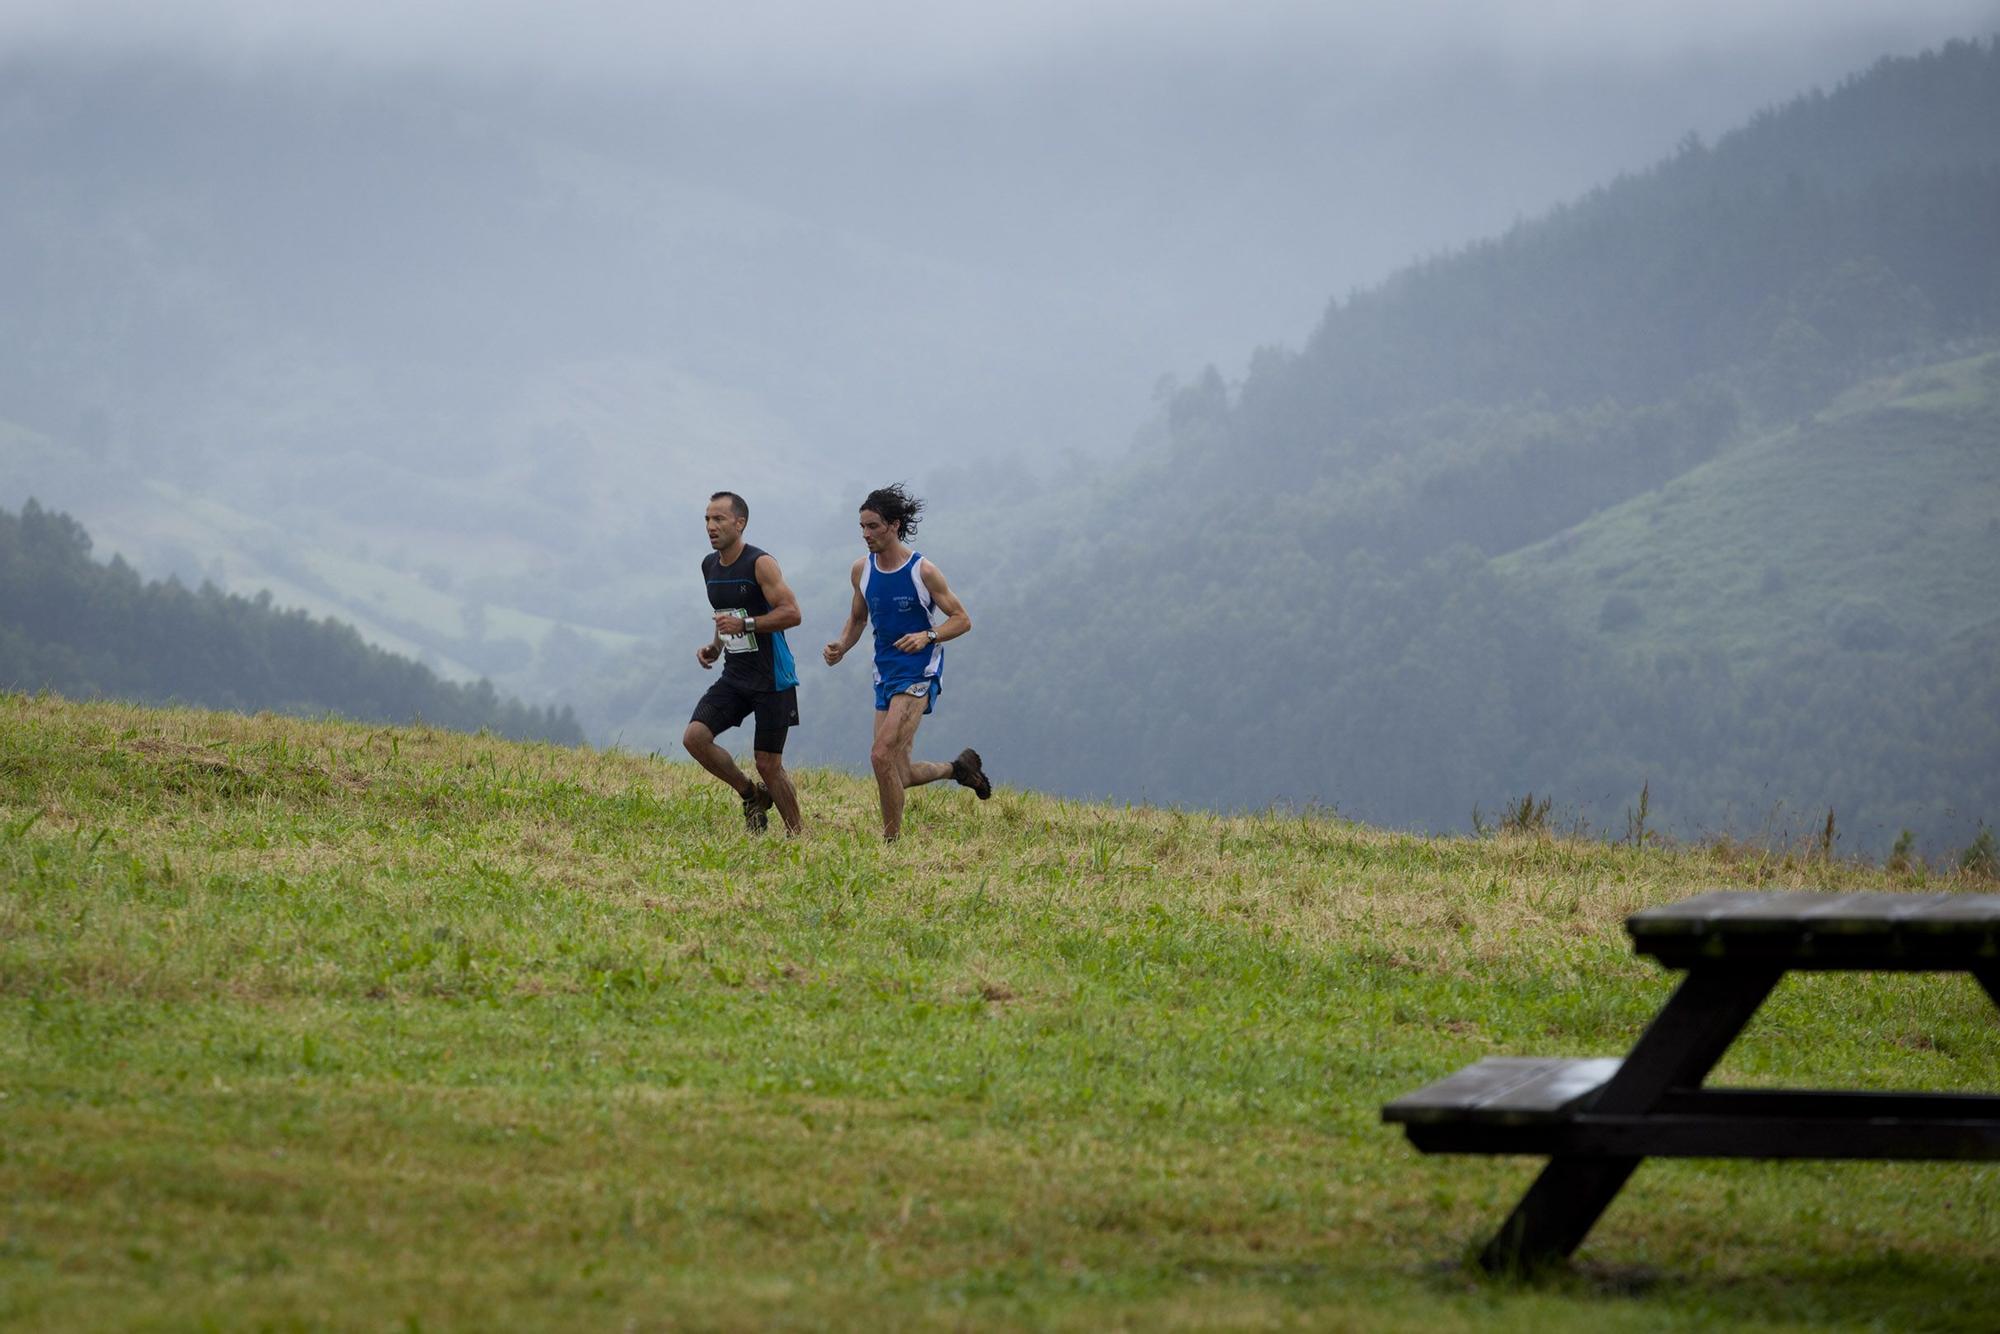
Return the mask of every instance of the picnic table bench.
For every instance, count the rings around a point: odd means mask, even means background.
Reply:
[[[1644,1157],[1707,1157],[2000,1160],[2000,1095],[1953,1093],[1703,1088],[1703,1081],[1788,970],[1967,971],[2000,1007],[2000,895],[1717,891],[1635,914],[1625,921],[1636,952],[1687,974],[1625,1059],[1488,1058],[1383,1107],[1384,1122],[1402,1124],[1411,1143],[1422,1152],[1547,1155],[1551,1160],[1480,1255],[1482,1267],[1497,1272],[1533,1268],[1572,1253]]]

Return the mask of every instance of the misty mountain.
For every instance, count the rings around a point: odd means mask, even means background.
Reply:
[[[1234,387],[1212,372],[1179,389],[1130,461],[1016,534],[978,622],[987,653],[966,652],[960,732],[1008,737],[988,762],[1015,782],[1073,792],[1228,805],[1320,801],[1386,824],[1452,827],[1533,789],[1613,829],[1647,783],[1655,814],[1683,830],[1766,832],[1775,812],[1838,807],[1858,845],[1882,849],[1906,826],[1936,848],[2000,813],[2000,702],[1991,665],[2000,624],[2000,476],[1992,470],[2000,438],[2000,140],[2000,44],[1959,43],[1917,59],[1885,61],[1830,93],[1802,98],[1531,222],[1334,303],[1301,352],[1266,349]],[[1711,599],[1732,599],[1737,615],[1692,612]],[[1956,514],[1935,542],[1907,536]],[[1726,551],[1729,577],[1694,556]],[[970,604],[979,585],[953,570]]]
[[[578,662],[658,634],[664,616],[658,559],[677,532],[698,540],[700,502],[719,485],[757,491],[759,522],[816,533],[830,522],[825,498],[866,472],[856,459],[933,458],[934,424],[949,410],[1047,453],[1066,379],[1073,399],[1089,375],[1021,327],[1024,318],[1083,330],[1106,317],[1083,297],[902,250],[661,167],[586,116],[581,124],[514,88],[369,76],[279,78],[141,61],[114,66],[15,64],[0,80],[0,168],[13,184],[0,204],[0,427],[8,491],[87,514],[100,540],[151,570],[251,591],[356,622],[374,639],[464,678],[488,673],[553,700]]]
[[[1028,497],[1123,447],[1160,375],[1303,329],[1328,293],[1547,205],[1624,163],[1842,63],[1868,25],[1833,25],[1773,48],[1541,61],[1429,45],[1385,67],[1373,46],[1284,41],[1232,21],[1224,46],[1127,39],[916,73],[905,49],[893,77],[824,80],[797,69],[704,77],[680,48],[648,79],[472,71],[476,62],[344,62],[316,50],[217,60],[142,38],[43,48],[22,41],[0,63],[0,490],[61,505],[147,572],[203,580],[353,621],[372,639],[467,679],[486,673],[540,699],[572,698],[580,669],[699,627],[699,600],[662,582],[660,568],[716,485],[749,492],[810,606],[840,601],[853,495],[894,476],[979,500]],[[399,20],[379,34],[386,49],[416,37]]]

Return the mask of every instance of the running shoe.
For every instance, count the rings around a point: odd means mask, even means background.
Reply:
[[[991,784],[983,771],[981,758],[976,750],[967,747],[952,763],[952,777],[958,784],[971,788],[980,801],[991,797]]]
[[[742,796],[743,813],[746,829],[751,832],[764,832],[768,826],[768,813],[774,804],[774,800],[766,786],[761,781],[752,780],[749,791]]]

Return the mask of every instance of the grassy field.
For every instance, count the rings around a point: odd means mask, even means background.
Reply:
[[[870,785],[842,773],[805,773],[806,837],[746,836],[730,795],[683,764],[445,734],[0,696],[0,1318],[8,1329],[221,1328],[1297,1327],[1375,1329],[1994,1328],[2000,1173],[1994,1165],[1659,1163],[1645,1165],[1568,1270],[1526,1286],[1485,1281],[1464,1260],[1535,1172],[1531,1159],[1421,1158],[1378,1119],[1380,1103],[1484,1054],[1621,1054],[1670,989],[1671,977],[1628,953],[1619,922],[1635,908],[1713,886],[1992,888],[1923,869],[1897,874],[1785,850],[1638,848],[1540,838],[1432,839],[1370,829],[1315,814],[1242,818],[1081,805],[1003,789],[983,805],[955,787],[915,793],[903,843],[879,844]],[[1723,1065],[1724,1082],[2000,1089],[2000,1024],[1968,979],[1831,977],[1788,980]]]

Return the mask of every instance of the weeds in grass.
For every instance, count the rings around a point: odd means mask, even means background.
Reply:
[[[1959,859],[1959,867],[1964,873],[1989,880],[2000,878],[2000,847],[1996,847],[1995,839],[1991,830],[1982,824],[1972,842],[1963,850]]]
[[[1500,827],[1501,831],[1541,837],[1547,836],[1550,831],[1549,818],[1553,798],[1545,796],[1538,801],[1532,792],[1528,792],[1517,802],[1512,805],[1503,816]]]
[[[1902,828],[1885,863],[1885,869],[1898,873],[1907,873],[1912,870],[1914,858],[1914,833],[1907,828]]]
[[[1658,837],[1656,833],[1647,829],[1649,810],[1650,787],[1649,780],[1644,782],[1635,808],[1628,808],[1627,813],[1626,841],[1635,847],[1644,847],[1649,839]]]

